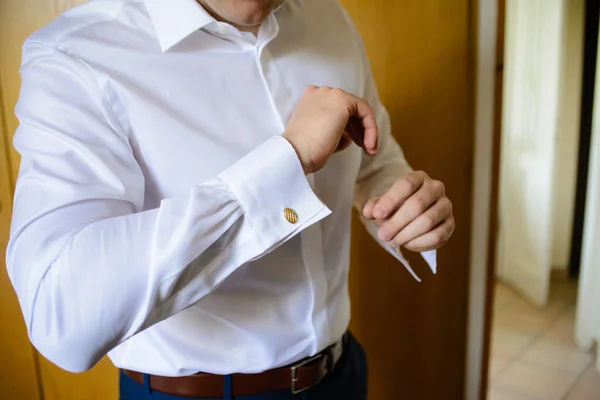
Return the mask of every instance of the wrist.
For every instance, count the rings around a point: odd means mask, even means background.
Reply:
[[[314,172],[314,163],[310,159],[303,156],[303,152],[300,150],[300,146],[293,140],[287,132],[284,132],[282,137],[287,140],[295,151],[299,161],[306,176],[311,173]]]

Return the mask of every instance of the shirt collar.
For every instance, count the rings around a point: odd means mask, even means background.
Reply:
[[[201,29],[211,23],[217,21],[195,0],[144,0],[145,5],[150,17],[157,35],[162,51],[166,51],[184,39],[195,31]],[[293,0],[301,7],[302,5],[302,0]]]

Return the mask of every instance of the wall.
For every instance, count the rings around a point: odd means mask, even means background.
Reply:
[[[554,185],[553,230],[553,242],[552,265],[554,269],[567,270],[570,256],[577,170],[577,164],[580,124],[582,75],[583,71],[583,45],[585,0],[570,0],[565,3],[565,15],[563,33],[562,78],[559,99],[558,127],[555,178],[558,184]]]

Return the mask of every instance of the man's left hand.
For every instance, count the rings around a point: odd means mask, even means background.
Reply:
[[[425,173],[421,171],[415,171],[407,174],[401,178],[381,197],[373,198],[368,201],[363,210],[363,214],[366,219],[375,221],[379,227],[378,236],[381,240],[393,247],[402,246],[412,251],[419,252],[437,249],[444,245],[449,239],[453,232],[455,223],[452,211],[452,203],[445,195],[444,183],[432,179]]]

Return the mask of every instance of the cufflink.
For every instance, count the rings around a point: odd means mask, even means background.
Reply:
[[[290,223],[292,224],[296,224],[299,220],[298,214],[293,210],[289,208],[285,208],[283,211],[283,215],[286,220]]]

